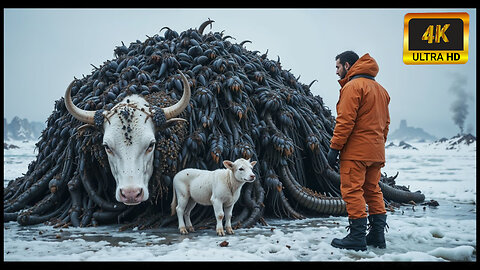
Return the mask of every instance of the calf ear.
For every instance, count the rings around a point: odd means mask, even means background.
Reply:
[[[232,170],[233,172],[233,162],[228,160],[224,160],[223,163],[223,164],[226,168]]]
[[[251,164],[253,168],[257,162],[258,161],[252,161]]]

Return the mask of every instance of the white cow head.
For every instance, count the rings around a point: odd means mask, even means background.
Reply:
[[[108,111],[99,112],[103,119],[103,145],[106,151],[112,174],[117,184],[115,197],[118,201],[128,205],[136,205],[148,199],[149,195],[148,188],[148,184],[153,172],[153,164],[155,144],[155,125],[152,119],[155,112],[144,98],[138,95],[130,95],[125,98]],[[178,115],[186,108],[189,103],[191,93],[188,81],[184,75],[180,72],[184,87],[183,95],[179,102],[169,107],[161,109],[165,116],[167,122],[179,120],[186,120],[174,117]],[[96,111],[89,111],[83,110],[75,106],[71,99],[71,94],[72,82],[66,91],[65,98],[65,105],[69,112],[77,119],[85,123],[95,125],[95,117]]]
[[[232,171],[234,176],[237,181],[242,182],[253,182],[256,178],[256,177],[253,171],[253,168],[257,161],[254,161],[250,162],[250,159],[246,160],[242,158],[238,159],[234,162],[227,160],[226,159],[223,163],[226,168]]]

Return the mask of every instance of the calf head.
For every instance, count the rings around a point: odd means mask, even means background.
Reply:
[[[246,160],[242,158],[238,159],[234,162],[227,160],[226,159],[223,163],[226,168],[232,171],[234,176],[237,181],[244,182],[251,182],[255,181],[256,177],[253,171],[253,168],[257,161],[254,161],[250,162],[250,159]]]

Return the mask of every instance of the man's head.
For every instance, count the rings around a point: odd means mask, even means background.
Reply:
[[[359,59],[359,57],[355,52],[351,51],[345,51],[335,57],[336,63],[336,74],[341,78],[339,79],[343,79],[346,75],[351,66]]]

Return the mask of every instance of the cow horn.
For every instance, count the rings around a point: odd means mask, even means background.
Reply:
[[[182,78],[183,84],[183,94],[179,102],[169,107],[165,108],[162,109],[165,115],[166,120],[171,119],[177,116],[184,111],[184,109],[188,106],[191,94],[189,83],[187,79],[181,71],[179,71],[180,74]]]
[[[65,95],[65,105],[70,114],[78,120],[84,123],[90,124],[94,125],[94,116],[96,111],[89,111],[83,110],[79,108],[74,104],[73,103],[71,97],[71,89],[75,81],[75,80],[70,83],[70,84],[67,89]]]

